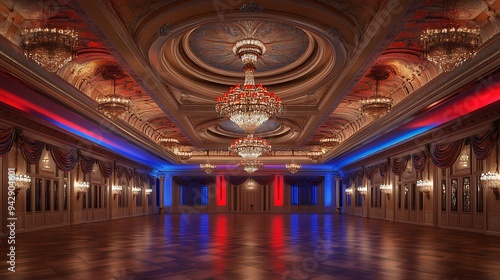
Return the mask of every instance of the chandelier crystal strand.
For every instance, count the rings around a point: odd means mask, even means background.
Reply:
[[[271,151],[271,145],[264,139],[254,137],[253,134],[249,134],[247,137],[238,139],[230,145],[229,149],[230,153],[239,155],[245,160],[253,160],[257,158],[262,155],[268,155]]]
[[[245,39],[237,42],[233,48],[233,52],[240,57],[244,65],[245,80],[243,85],[237,84],[221,96],[217,97],[215,108],[220,117],[229,119],[238,125],[246,134],[253,134],[259,126],[260,126],[271,117],[277,117],[282,111],[282,104],[280,98],[276,97],[274,93],[269,93],[266,88],[259,84],[256,85],[254,80],[255,64],[258,58],[265,53],[266,50],[264,45],[261,41],[253,39]]]

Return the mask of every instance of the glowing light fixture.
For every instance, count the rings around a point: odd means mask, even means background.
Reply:
[[[461,26],[452,20],[450,13],[457,13],[455,4],[450,1],[444,1],[444,12],[443,19],[438,27],[426,29],[421,35],[420,44],[424,57],[428,60],[439,66],[445,72],[451,71],[462,64],[469,59],[473,58],[477,52],[477,48],[481,45],[480,28],[477,26],[470,28]]]
[[[271,151],[271,145],[264,139],[254,137],[251,133],[247,137],[238,139],[230,145],[229,149],[230,153],[234,154],[238,154],[240,156],[245,160],[251,160],[255,159],[259,156],[269,154]]]
[[[266,49],[264,45],[261,41],[254,39],[246,39],[238,41],[234,46],[233,49],[234,54],[240,57],[244,65],[245,80],[243,85],[237,84],[221,96],[217,97],[215,109],[219,114],[220,117],[230,119],[243,129],[246,134],[253,134],[257,128],[271,117],[277,117],[282,111],[282,104],[280,98],[276,97],[274,93],[269,93],[266,88],[259,84],[256,85],[254,80],[255,64],[258,58],[265,53]]]
[[[216,169],[216,165],[210,163],[209,160],[209,152],[207,149],[207,159],[206,163],[204,163],[200,164],[200,168],[207,174],[209,174]]]
[[[132,187],[132,191],[134,195],[136,195],[140,192],[141,192],[142,189],[139,187]]]
[[[320,158],[321,159],[324,154],[323,151],[319,150],[317,151],[310,151],[307,153],[307,157],[311,159],[314,162],[318,162]]]
[[[186,163],[192,156],[192,152],[188,151],[177,150],[176,152],[175,150],[175,155],[178,157],[181,162]]]
[[[248,178],[244,183],[245,188],[251,190],[256,189],[259,184],[252,178]]]
[[[335,147],[340,144],[340,139],[338,136],[334,135],[334,136],[323,138],[319,140],[321,146],[325,148],[331,148]]]
[[[290,164],[286,164],[286,168],[290,173],[294,174],[299,171],[302,166],[299,164],[295,163],[294,156],[294,152],[292,149],[292,162]]]
[[[389,97],[382,96],[378,94],[379,80],[383,80],[387,79],[389,75],[387,71],[382,67],[375,67],[369,75],[376,81],[375,94],[367,98],[360,101],[361,108],[360,109],[362,114],[376,120],[386,114],[391,110],[392,106],[392,99]]]
[[[418,180],[416,184],[416,185],[420,192],[424,192],[425,193],[427,198],[430,199],[430,194],[433,188],[433,183],[430,179],[430,173],[429,160],[427,160],[427,179],[425,180]]]
[[[351,196],[353,193],[353,189],[351,186],[350,188],[346,188],[345,191],[346,195]]]
[[[20,191],[21,190],[26,190],[30,189],[31,185],[31,178],[30,176],[26,174],[22,174],[18,172],[18,145],[16,140],[15,161],[15,177],[14,179],[15,183],[15,187],[16,193]]]
[[[255,159],[250,159],[248,160],[243,160],[238,163],[238,167],[239,167],[248,173],[251,174],[263,168],[263,162],[259,160]]]
[[[76,182],[75,183],[75,191],[79,194],[86,192],[87,192],[90,186],[90,183],[86,181],[78,181]]]
[[[390,199],[390,195],[392,192],[392,185],[388,184],[383,184],[379,186],[380,191],[384,194],[385,194],[388,199]]]
[[[460,167],[465,168],[467,168],[469,165],[469,155],[467,149],[464,148],[461,153],[460,157],[459,158],[459,163]]]
[[[499,197],[500,199],[499,191],[500,179],[500,175],[498,169],[498,141],[495,140],[496,144],[495,145],[495,156],[496,170],[495,172],[491,172],[489,171],[485,173],[482,173],[480,178],[482,185],[491,189],[495,191],[495,195],[498,201]]]
[[[116,76],[113,79],[113,93],[109,95],[105,95],[104,97],[101,97],[96,100],[98,104],[96,108],[109,118],[113,120],[117,120],[118,118],[123,117],[125,113],[130,111],[130,98],[125,97],[116,93]]]
[[[179,140],[176,139],[171,137],[167,137],[163,136],[164,137],[160,137],[157,139],[157,143],[165,149],[170,149],[180,144]]]
[[[52,166],[50,166],[51,162],[49,156],[48,157],[48,153],[47,151],[41,161],[42,165],[42,168],[47,169],[48,169]]]
[[[361,194],[363,196],[365,196],[367,193],[367,188],[365,185],[364,187],[360,186],[358,187],[357,188],[357,192]]]

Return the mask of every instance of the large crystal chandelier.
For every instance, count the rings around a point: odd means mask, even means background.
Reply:
[[[248,173],[251,174],[263,168],[263,162],[259,160],[255,159],[244,159],[238,163],[238,167],[239,167]]]
[[[462,27],[452,20],[450,13],[457,13],[455,5],[452,1],[444,1],[444,12],[443,19],[439,27],[426,29],[421,35],[420,44],[425,58],[439,66],[443,71],[448,72],[459,66],[467,60],[474,57],[481,42],[480,31],[478,26],[472,28]]]
[[[264,139],[254,137],[253,134],[249,134],[247,137],[238,139],[230,145],[229,149],[230,153],[234,154],[238,154],[240,156],[245,160],[251,160],[255,159],[259,156],[269,154],[271,151],[271,145]]]
[[[31,59],[50,72],[55,72],[74,59],[76,55],[78,44],[78,34],[74,30],[68,29],[46,28],[33,28],[21,30],[21,42],[20,44],[24,51],[25,56]]]
[[[382,96],[378,94],[379,80],[383,79],[387,79],[389,73],[385,72],[373,71],[369,74],[376,80],[376,85],[375,94],[367,98],[360,101],[361,107],[360,109],[362,114],[376,120],[378,119],[390,111],[392,107],[392,99],[388,97]]]
[[[479,27],[472,28],[451,26],[435,29],[428,29],[423,32],[421,36],[421,47],[425,58],[439,66],[444,72],[448,72],[459,66],[469,59],[474,57],[481,42]]]
[[[269,93],[266,88],[259,84],[256,85],[254,79],[255,65],[257,58],[264,54],[266,50],[265,46],[261,41],[254,39],[245,39],[237,42],[233,48],[233,52],[240,57],[244,65],[245,80],[243,85],[237,84],[221,96],[217,97],[215,108],[221,118],[228,118],[240,126],[245,133],[249,134],[253,134],[258,127],[271,117],[276,117],[282,112],[282,104],[279,97],[275,97],[275,93]]]
[[[118,118],[123,116],[126,112],[130,111],[130,98],[124,97],[116,93],[116,76],[113,79],[113,93],[109,95],[105,95],[104,97],[101,97],[96,100],[98,104],[96,108],[109,118],[113,120],[117,120]]]

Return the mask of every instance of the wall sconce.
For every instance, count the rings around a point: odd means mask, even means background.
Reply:
[[[78,201],[82,193],[87,192],[90,186],[89,182],[83,181],[78,181],[80,182],[75,182],[75,190],[77,193],[77,199]]]
[[[429,161],[431,160],[426,159],[427,161],[427,180],[418,180],[416,183],[416,185],[420,192],[426,193],[425,194],[426,198],[430,200],[430,194],[433,188],[433,183],[430,179],[430,170]]]
[[[357,191],[364,197],[366,196],[367,192],[367,187],[365,187],[367,186],[363,187],[359,186],[361,187],[357,187]]]
[[[134,196],[137,195],[138,195],[138,194],[142,189],[139,187],[132,187],[132,191]]]
[[[114,200],[115,200],[118,194],[122,192],[123,188],[121,185],[119,185],[115,186],[117,185],[113,186],[112,187],[113,196]]]
[[[498,165],[498,141],[496,141],[495,152],[496,171],[492,172],[488,171],[487,173],[482,173],[480,178],[482,185],[488,188],[493,190],[493,192],[495,195],[496,201],[500,199],[499,187],[500,183],[500,177]]]
[[[390,200],[390,195],[392,191],[392,185],[388,184],[390,185],[382,184],[379,188],[381,192],[385,194],[388,200]]]
[[[431,192],[433,188],[433,184],[432,181],[428,180],[418,180],[416,184],[416,185],[419,189],[419,191],[425,193],[426,197],[426,198],[430,200],[430,192]]]
[[[345,194],[348,196],[351,196],[353,194],[353,190],[351,186],[350,188],[346,188],[345,190]]]
[[[150,195],[151,194],[153,190],[148,188],[146,189],[145,190],[146,195]]]

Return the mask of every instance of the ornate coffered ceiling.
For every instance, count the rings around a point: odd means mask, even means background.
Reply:
[[[375,82],[370,74],[372,69],[384,69],[388,77],[379,83],[379,92],[393,99],[395,109],[406,97],[418,95],[422,87],[437,80],[442,72],[436,66],[423,59],[419,45],[420,31],[437,24],[442,20],[443,3],[434,0],[402,1],[391,0],[317,1],[258,0],[254,1],[192,0],[185,1],[101,0],[78,0],[16,1],[2,0],[0,4],[0,31],[17,49],[20,41],[20,30],[25,27],[38,26],[69,27],[78,32],[80,39],[77,58],[56,74],[89,98],[89,103],[113,90],[112,76],[117,78],[116,91],[132,99],[132,109],[117,126],[128,131],[130,137],[152,146],[162,134],[180,140],[182,150],[194,151],[195,156],[187,162],[204,163],[207,149],[215,151],[210,156],[211,162],[237,162],[238,158],[227,155],[227,147],[236,138],[244,136],[243,131],[229,120],[220,119],[214,109],[216,97],[244,79],[241,61],[232,51],[234,43],[244,38],[256,38],[265,44],[266,52],[257,63],[255,79],[282,98],[285,110],[279,118],[268,120],[255,134],[270,141],[275,153],[262,161],[285,164],[294,149],[298,162],[312,162],[306,157],[307,151],[318,150],[320,138],[338,135],[343,142],[362,131],[368,137],[377,135],[377,129],[392,126],[383,119],[374,121],[360,115],[359,100],[374,94]],[[498,35],[498,13],[500,3],[495,0],[456,1],[454,19],[466,25],[480,25],[484,42]],[[357,145],[353,143],[327,152],[318,163],[326,162]],[[180,162],[173,154],[167,150],[164,155],[167,161]],[[97,110],[86,113],[104,119]],[[55,98],[65,101],[65,94],[54,94]]]

